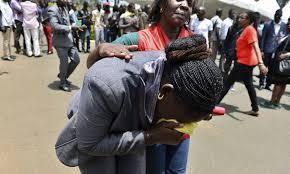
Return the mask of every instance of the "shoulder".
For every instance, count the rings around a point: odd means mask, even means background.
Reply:
[[[122,36],[118,38],[114,41],[112,43],[116,44],[131,45],[138,45],[139,39],[139,37],[138,32],[133,32],[131,33],[130,33],[123,35]]]
[[[142,81],[140,80],[142,70],[145,63],[156,60],[160,56],[160,52],[156,52],[150,51],[152,52],[133,52],[133,59],[129,60],[130,61],[123,60],[116,58],[104,58],[97,62],[90,68],[85,76],[85,79],[89,79],[90,83],[98,83],[99,80],[103,85],[111,88],[114,92],[115,91],[121,90],[130,84],[138,88],[138,84]],[[99,83],[94,85],[100,85]]]
[[[249,25],[250,26],[247,26],[244,30],[245,33],[249,33],[256,32],[256,30],[253,26]]]

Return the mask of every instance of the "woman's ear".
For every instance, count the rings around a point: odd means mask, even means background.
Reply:
[[[165,97],[170,93],[174,91],[174,86],[171,84],[167,83],[163,85],[162,85],[159,91],[158,98],[160,100],[161,100]]]

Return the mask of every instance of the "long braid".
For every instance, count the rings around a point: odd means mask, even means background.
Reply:
[[[204,37],[200,35],[194,35],[186,38],[178,39],[169,45],[165,50],[167,59],[166,69],[165,71],[169,77],[170,82],[174,85],[177,95],[182,98],[185,102],[198,111],[210,112],[217,103],[218,100],[223,87],[222,75],[219,69],[209,56],[209,54],[207,50],[206,41]]]

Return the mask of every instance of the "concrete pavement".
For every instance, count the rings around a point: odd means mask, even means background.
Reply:
[[[12,62],[4,61],[0,60],[0,174],[74,174],[79,173],[78,168],[70,168],[63,165],[56,159],[54,148],[54,144],[59,133],[64,126],[67,120],[65,115],[68,102],[71,97],[80,86],[86,69],[85,64],[87,54],[81,54],[81,62],[79,66],[73,74],[70,79],[73,83],[73,92],[69,93],[57,90],[58,80],[56,77],[58,70],[58,59],[55,52],[55,54],[38,58],[30,58],[18,55],[16,61]],[[190,151],[187,174],[290,174],[290,111],[290,89],[288,86],[286,94],[282,99],[283,109],[277,110],[272,110],[261,108],[261,113],[259,117],[253,117],[242,114],[240,111],[245,111],[250,109],[250,101],[248,95],[244,86],[240,84],[235,84],[236,92],[230,92],[223,101],[222,105],[226,107],[227,111],[227,115],[220,117],[216,117],[209,122],[202,122],[193,135]],[[260,101],[267,100],[270,98],[271,92],[265,90],[261,91],[256,90]],[[2,56],[2,48],[0,54]]]

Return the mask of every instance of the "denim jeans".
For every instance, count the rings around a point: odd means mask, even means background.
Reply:
[[[155,145],[147,147],[146,152],[146,173],[149,174],[184,174],[186,173],[186,169],[188,153],[189,147],[190,139],[187,139],[182,141],[182,142],[175,146],[171,145]]]

